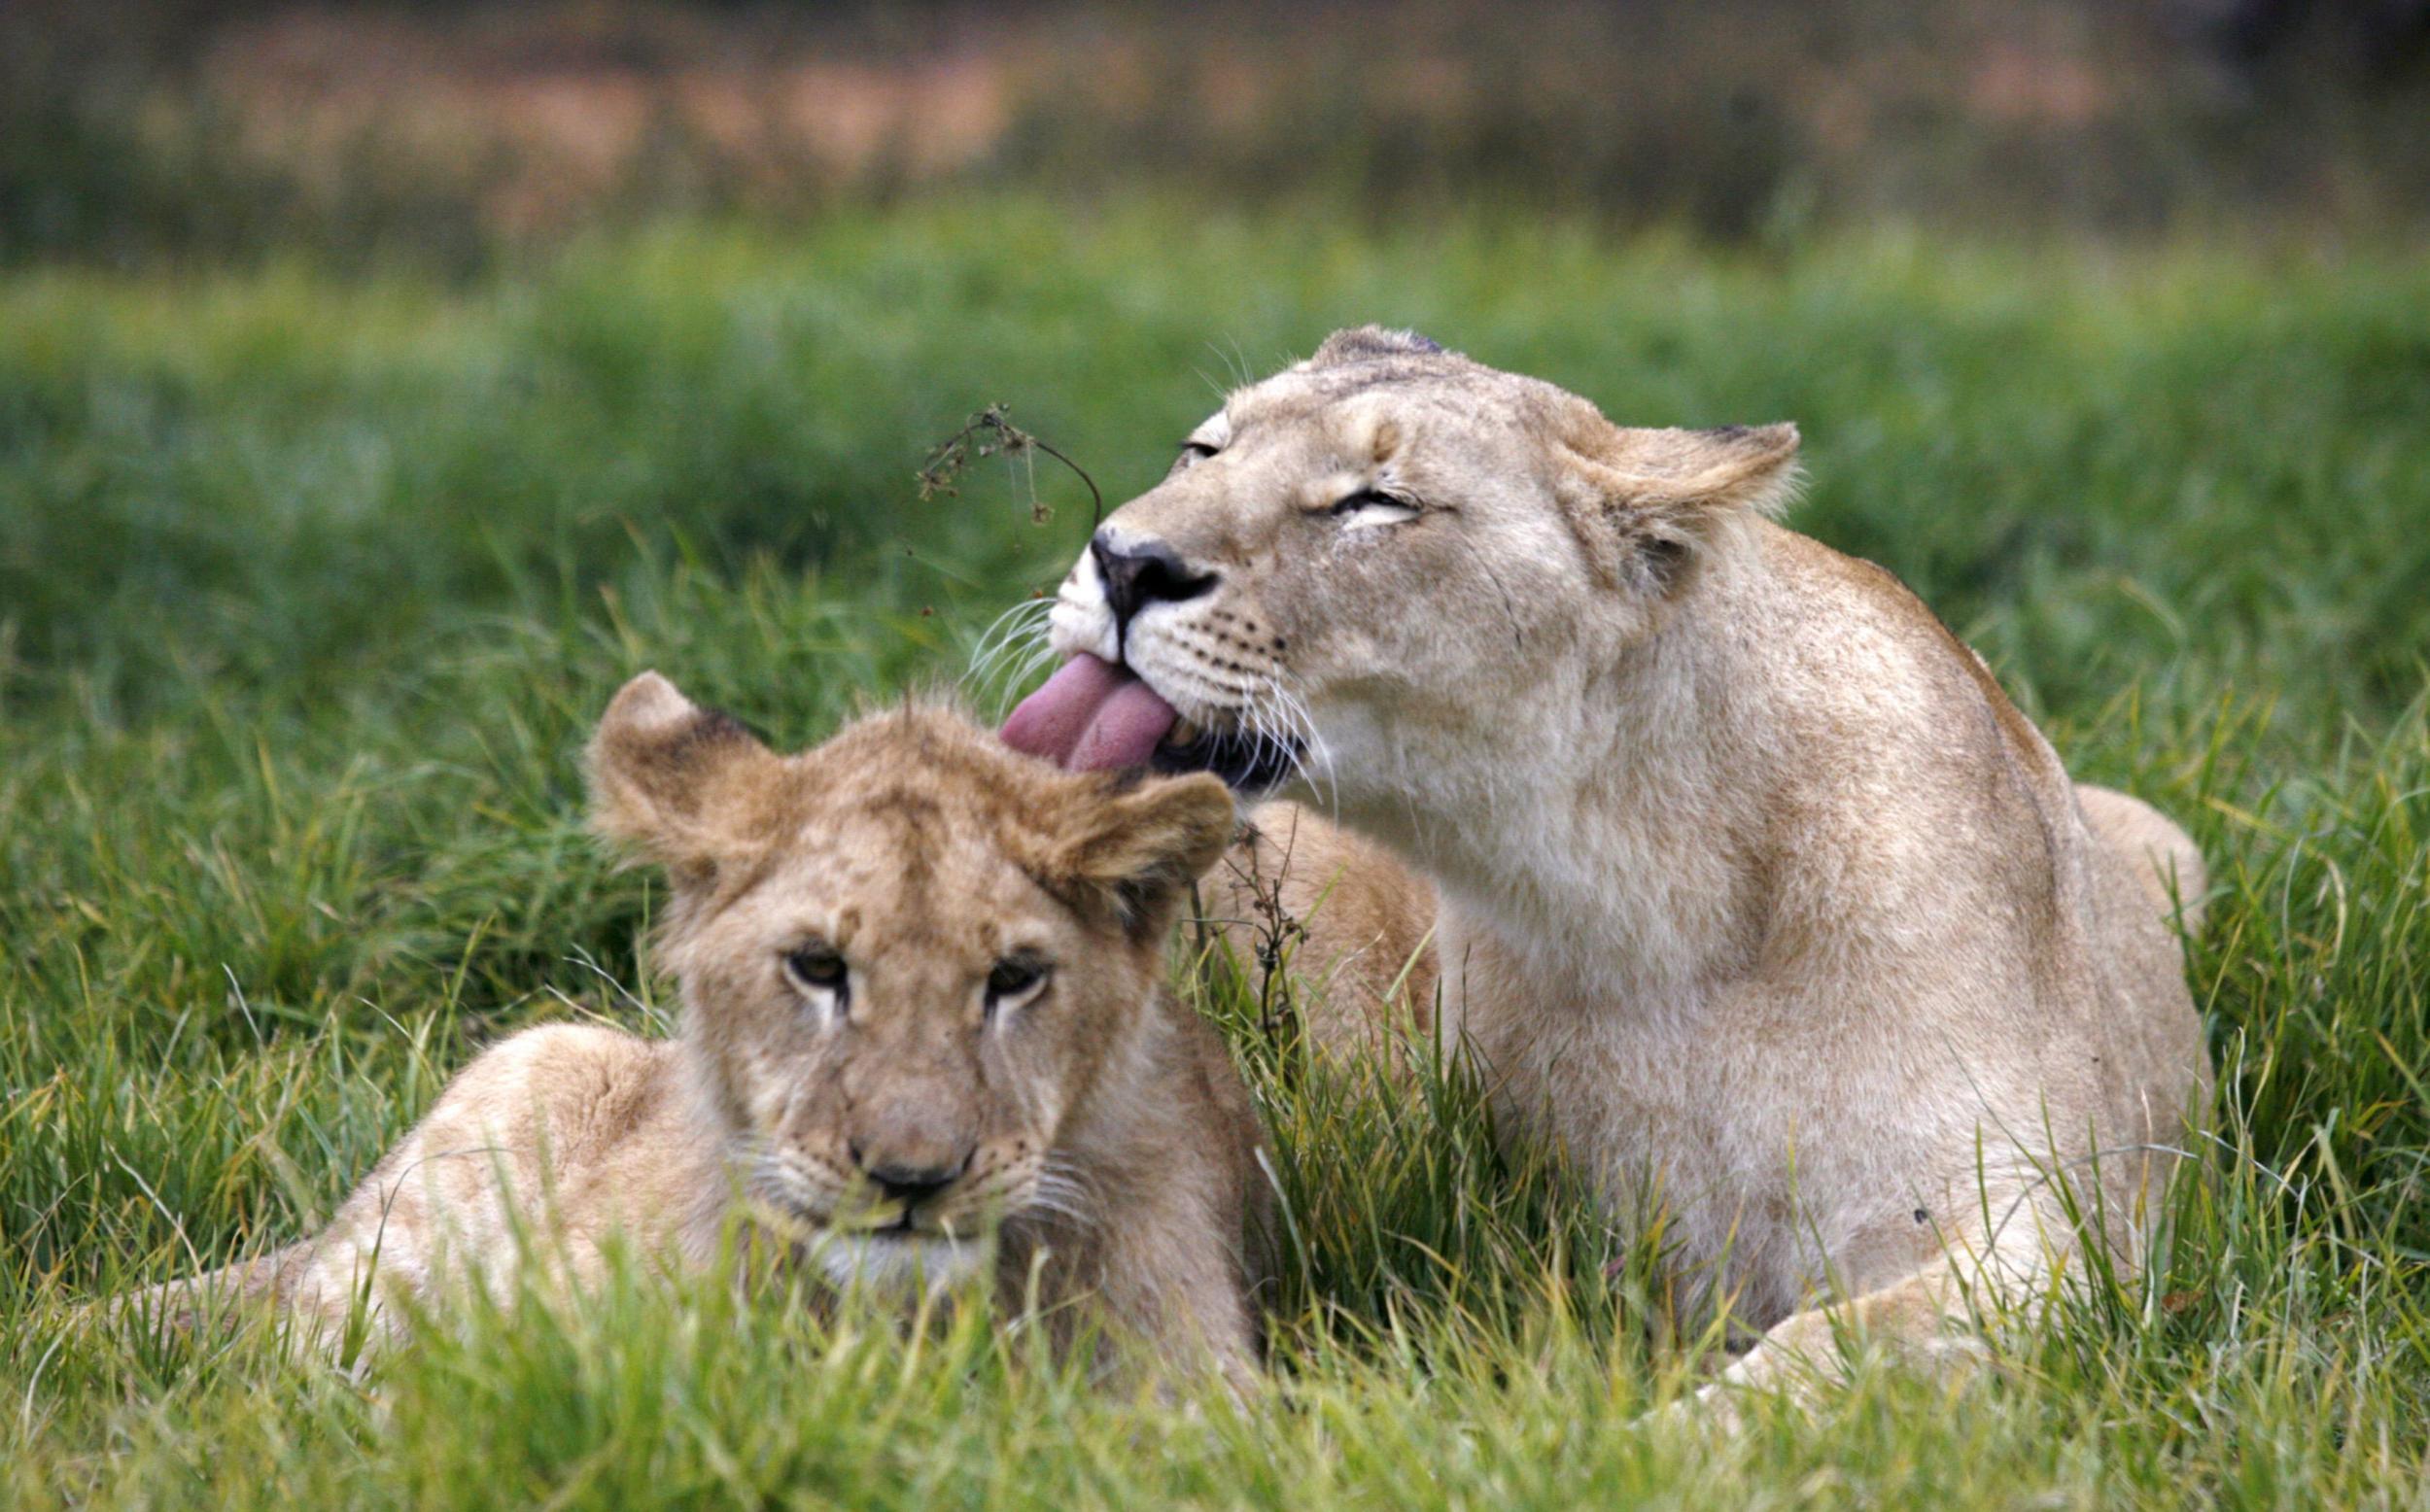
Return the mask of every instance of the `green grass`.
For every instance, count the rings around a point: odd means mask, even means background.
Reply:
[[[2409,1504],[2430,1495],[2430,272],[2416,259],[1935,250],[1886,236],[1744,261],[1530,224],[1384,233],[1133,208],[1080,221],[998,202],[836,222],[801,239],[671,229],[458,287],[399,275],[15,273],[0,293],[0,1502],[629,1505],[741,1495],[808,1505],[1297,1506]],[[952,500],[914,498],[923,451],[988,401],[1079,458],[1116,499],[1147,483],[1224,384],[1368,318],[1414,324],[1489,361],[1553,377],[1640,423],[1800,420],[1812,481],[1796,524],[1898,571],[1989,657],[2082,776],[2133,788],[2186,821],[2211,857],[2217,891],[2192,972],[2222,1072],[2219,1148],[2178,1196],[2161,1273],[2074,1303],[1958,1390],[1871,1368],[1811,1420],[1768,1414],[1727,1445],[1632,1421],[1693,1368],[1642,1251],[1617,1255],[1546,1161],[1496,1151],[1472,1090],[1453,1075],[1407,1098],[1314,1077],[1256,1040],[1233,979],[1189,968],[1188,990],[1233,1028],[1267,1107],[1294,1222],[1271,1392],[1240,1415],[1095,1396],[971,1322],[911,1338],[863,1319],[829,1330],[774,1301],[624,1282],[577,1306],[469,1320],[356,1377],[247,1341],[164,1343],[74,1322],[77,1302],[297,1235],[483,1043],[518,1024],[583,1012],[663,1026],[665,998],[636,960],[651,884],[609,870],[579,830],[577,746],[617,681],[653,665],[791,743],[815,739],[864,699],[956,674],[991,614],[1058,572],[1085,531],[1086,494],[1041,468],[1052,522],[1031,524],[1026,480],[989,462]]]

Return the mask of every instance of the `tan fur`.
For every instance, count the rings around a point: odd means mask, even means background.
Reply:
[[[1267,1187],[1255,1160],[1259,1125],[1215,1032],[1161,990],[1162,942],[1189,880],[1211,863],[1233,829],[1231,797],[1209,776],[1125,784],[1070,775],[1011,752],[954,714],[915,708],[868,717],[817,750],[784,759],[649,672],[617,695],[592,746],[597,827],[663,865],[676,885],[658,949],[682,988],[683,1029],[674,1042],[649,1042],[605,1027],[551,1025],[527,1031],[479,1055],[312,1241],[154,1296],[190,1316],[219,1292],[265,1293],[290,1312],[333,1325],[358,1296],[382,1304],[399,1292],[443,1301],[442,1277],[497,1275],[523,1254],[522,1231],[580,1281],[596,1269],[610,1233],[697,1265],[717,1254],[738,1197],[747,1231],[845,1285],[916,1292],[988,1266],[1006,1308],[1036,1302],[1059,1340],[1089,1324],[1144,1345],[1160,1370],[1248,1370],[1256,1341],[1248,1291],[1263,1274]],[[909,1205],[883,1195],[866,1171],[919,1166],[960,1170],[938,1194]],[[991,998],[989,974],[1010,956],[1047,968],[1035,988]],[[814,945],[845,963],[840,993],[806,982],[796,962]]]
[[[1295,803],[1263,804],[1251,813],[1239,840],[1200,883],[1209,921],[1244,971],[1282,970],[1294,986],[1308,1040],[1321,1051],[1332,1055],[1384,1049],[1396,1035],[1424,1036],[1431,1028],[1439,981],[1432,940],[1436,897],[1424,878],[1398,862],[1390,851]]]
[[[1209,730],[1291,728],[1305,745],[1291,795],[1387,848],[1434,884],[1442,1020],[1486,1065],[1506,1130],[1556,1144],[1583,1162],[1623,1224],[1664,1206],[1681,1276],[1769,1334],[1732,1368],[1733,1382],[1773,1382],[1799,1361],[1828,1367],[1849,1331],[1932,1357],[1975,1303],[1996,1315],[2028,1308],[2078,1263],[2072,1202],[2124,1269],[2136,1266],[2153,1202],[2211,1078],[2169,912],[2199,921],[2202,861],[2183,832],[2131,798],[2077,786],[1978,660],[1890,574],[1770,523],[1793,485],[1794,428],[1667,430],[1615,427],[1576,395],[1373,327],[1336,336],[1311,361],[1232,395],[1164,482],[1109,517],[1114,545],[1167,547],[1198,593],[1139,608],[1119,640],[1090,557],[1066,580],[1050,623],[1058,649],[1124,659],[1189,720]],[[1389,867],[1354,860],[1306,809],[1291,822],[1328,895],[1301,957],[1316,968],[1424,933],[1388,917],[1427,896]]]

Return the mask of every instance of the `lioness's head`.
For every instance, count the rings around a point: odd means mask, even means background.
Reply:
[[[1212,864],[1232,833],[1232,798],[1208,776],[1140,781],[1060,773],[940,709],[907,708],[864,718],[816,750],[781,758],[729,717],[694,705],[664,677],[644,672],[616,695],[590,748],[595,826],[663,865],[674,888],[660,945],[683,994],[685,1049],[730,1143],[747,1197],[781,1226],[803,1234],[834,1275],[943,1280],[969,1268],[991,1222],[1072,1202],[1058,1169],[1059,1137],[1088,1106],[1100,1068],[1127,1052],[1160,984],[1163,935],[1191,880]]]
[[[1112,514],[1064,581],[1050,619],[1052,645],[1069,661],[1005,726],[1007,740],[1073,767],[1150,765],[1163,772],[1210,771],[1247,792],[1273,789],[1298,776],[1346,805],[1397,802],[1396,775],[1447,750],[1496,750],[1528,734],[1509,727],[1510,701],[1615,654],[1652,631],[1734,533],[1733,520],[1774,507],[1788,486],[1799,437],[1793,426],[1654,430],[1614,426],[1586,401],[1542,381],[1493,370],[1411,334],[1370,327],[1336,333],[1309,360],[1237,393],[1189,435],[1164,481]]]

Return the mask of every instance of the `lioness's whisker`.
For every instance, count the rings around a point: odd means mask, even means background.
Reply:
[[[960,683],[975,696],[984,698],[998,692],[1000,684],[1019,685],[1052,650],[1044,636],[1044,623],[1054,606],[1053,599],[1027,600],[999,614],[979,638]],[[1009,678],[1001,676],[1008,665],[1019,665],[1021,673]]]

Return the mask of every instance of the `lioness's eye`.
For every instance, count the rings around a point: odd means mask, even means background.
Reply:
[[[1346,524],[1389,524],[1415,518],[1420,512],[1417,506],[1407,500],[1371,488],[1358,490],[1335,501],[1325,512]]]
[[[1001,959],[993,967],[987,979],[987,994],[991,1003],[1023,996],[1043,982],[1048,971],[1046,964],[1032,957],[1016,955]]]
[[[822,991],[841,991],[847,982],[848,969],[844,958],[830,946],[811,945],[789,952],[784,959],[785,971],[803,987]]]
[[[1394,506],[1406,507],[1403,502],[1372,489],[1361,489],[1336,500],[1330,508],[1332,515],[1342,516],[1352,514],[1362,509],[1378,506]]]
[[[1217,448],[1209,444],[1196,441],[1184,442],[1171,470],[1177,472],[1216,455]]]

